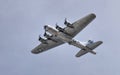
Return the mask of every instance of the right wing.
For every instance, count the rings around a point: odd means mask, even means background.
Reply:
[[[60,45],[64,43],[65,42],[63,42],[59,40],[55,41],[51,40],[46,40],[47,43],[46,44],[42,43],[36,47],[31,51],[32,53],[37,54],[48,50],[49,49],[53,48]]]
[[[92,13],[86,16],[71,24],[73,27],[74,28],[66,27],[65,28],[65,32],[71,36],[74,37],[75,36],[87,26],[92,20],[96,18],[96,15]]]

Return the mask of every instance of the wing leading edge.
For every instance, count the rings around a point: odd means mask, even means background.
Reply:
[[[67,27],[65,28],[65,32],[69,34],[73,37],[75,36],[81,31],[92,21],[96,18],[96,15],[92,13],[78,20],[73,23],[72,24],[73,28]]]
[[[37,54],[48,50],[55,47],[60,45],[64,43],[65,42],[59,41],[55,42],[51,40],[47,40],[47,44],[42,43],[36,47],[31,51],[32,53]]]

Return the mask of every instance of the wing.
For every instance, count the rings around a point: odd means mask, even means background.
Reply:
[[[88,25],[96,16],[96,15],[92,13],[93,14],[90,14],[86,16],[81,19],[80,19],[77,21],[73,23],[72,24],[73,28],[69,27],[67,27],[65,28],[65,32],[73,37],[75,36]]]
[[[91,44],[89,44],[86,46],[92,50],[94,49],[103,43],[102,41],[98,41]]]
[[[49,49],[53,48],[60,45],[64,43],[65,42],[63,42],[58,39],[58,40],[55,41],[51,40],[46,40],[47,43],[43,44],[45,43],[42,43],[36,47],[31,51],[32,53],[37,54],[48,50]]]
[[[76,57],[79,57],[89,52],[87,51],[82,49],[82,50],[79,51],[76,55]]]
[[[102,41],[98,41],[92,44],[87,45],[86,47],[88,47],[92,52],[93,50],[94,49],[103,43]],[[88,51],[84,49],[80,50],[76,55],[76,57],[79,57],[89,52],[90,51]]]

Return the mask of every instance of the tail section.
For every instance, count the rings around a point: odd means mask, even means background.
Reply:
[[[102,41],[98,41],[87,45],[86,47],[90,48],[92,51],[94,49],[103,43]]]
[[[97,54],[92,50],[94,49],[103,43],[102,41],[92,42],[93,41],[88,41],[88,43],[85,47],[85,49],[80,50],[76,55],[76,57],[79,57],[89,52],[93,54]]]

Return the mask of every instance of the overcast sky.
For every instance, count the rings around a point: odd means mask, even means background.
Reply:
[[[118,0],[0,0],[0,75],[120,75],[120,50],[119,46],[120,38],[120,27],[119,23],[120,17],[120,1]],[[64,26],[64,19],[67,18],[71,23],[91,13],[95,13],[97,17],[94,21],[89,24],[86,28],[75,37],[75,39],[82,41],[87,41],[88,39],[97,40],[102,40],[104,43],[94,50],[97,52],[97,55],[93,55],[89,53],[79,58],[76,58],[75,55],[80,49],[77,48],[66,44],[60,46],[52,49],[46,52],[37,55],[31,54],[31,50],[40,43],[38,39],[39,34],[43,35],[44,31],[43,27],[46,23],[47,24],[54,26],[57,22],[59,26]]]

